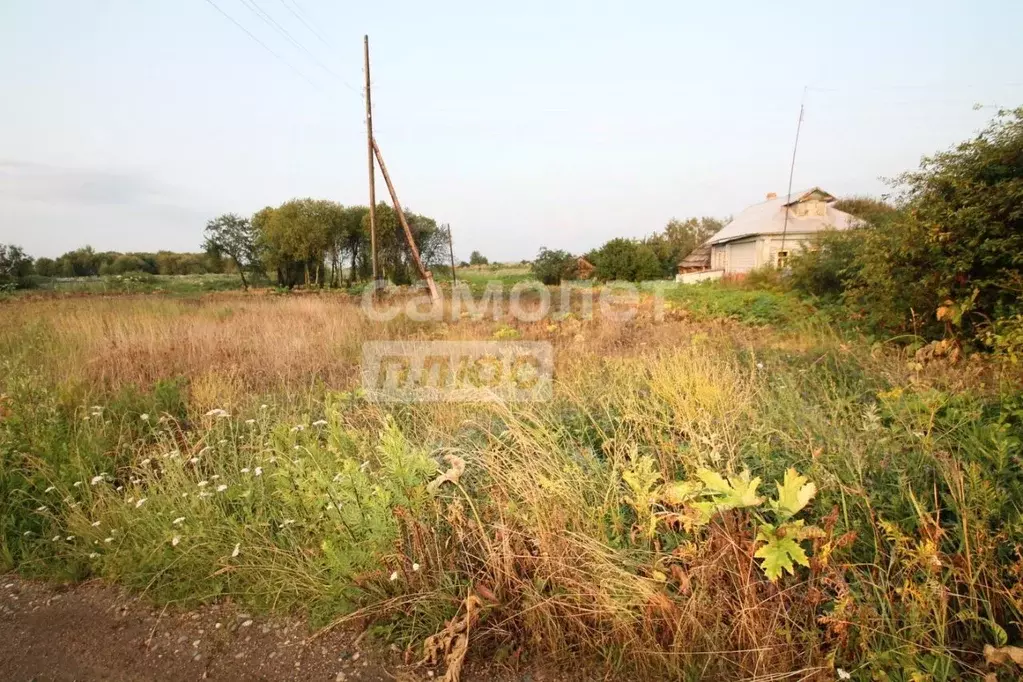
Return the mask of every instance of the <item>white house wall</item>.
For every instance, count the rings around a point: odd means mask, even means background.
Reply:
[[[783,249],[783,239],[781,234],[776,235],[763,235],[741,239],[726,243],[712,246],[711,255],[711,270],[723,270],[726,274],[740,274],[749,270],[736,268],[740,265],[733,257],[732,252],[733,248],[739,245],[755,243],[755,252],[753,264],[751,269],[777,265],[777,256],[779,251],[786,250],[791,255],[806,248],[815,235],[807,234],[789,234],[785,236]]]

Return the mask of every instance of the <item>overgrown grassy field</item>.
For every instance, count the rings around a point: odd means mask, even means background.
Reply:
[[[449,322],[369,322],[353,298],[340,294],[293,296],[227,293],[190,299],[138,296],[8,300],[0,306],[0,562],[27,575],[66,579],[100,576],[164,601],[185,604],[228,597],[256,609],[304,612],[321,625],[358,618],[377,635],[416,649],[449,620],[470,617],[469,654],[497,659],[590,657],[622,679],[901,680],[1018,679],[1005,645],[1019,642],[1023,607],[1021,426],[1023,413],[1019,371],[979,360],[929,365],[835,332],[796,299],[701,286],[676,294],[661,321],[645,297],[631,322],[560,315],[534,323],[464,317]],[[373,404],[358,390],[361,343],[379,339],[455,340],[513,337],[552,342],[555,354],[554,397],[538,403]]]

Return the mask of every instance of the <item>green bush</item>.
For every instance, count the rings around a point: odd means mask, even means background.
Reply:
[[[577,258],[566,251],[558,250],[550,250],[544,247],[539,252],[531,267],[531,273],[545,285],[557,285],[563,280],[569,280],[575,278],[577,274]]]
[[[598,279],[605,281],[644,281],[662,278],[662,265],[651,246],[624,238],[616,238],[608,242],[592,253],[590,259],[596,268],[595,274]]]
[[[793,285],[799,290],[819,296],[841,297],[874,330],[890,334],[910,332],[925,338],[939,338],[950,333],[973,340],[989,329],[992,321],[1020,313],[1023,284],[1023,158],[1023,108],[1009,112],[1001,112],[998,118],[974,139],[923,160],[920,169],[900,176],[896,183],[902,194],[896,210],[864,209],[868,215],[864,228],[839,235],[823,235],[818,249],[792,259]]]

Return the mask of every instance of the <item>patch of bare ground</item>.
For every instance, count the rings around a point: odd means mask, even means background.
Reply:
[[[225,603],[188,610],[161,607],[98,581],[69,586],[30,581],[9,574],[0,576],[0,678],[14,682],[43,681],[110,682],[210,680],[320,680],[328,682],[406,682],[444,679],[444,669],[405,665],[396,649],[368,643],[356,631],[336,629],[319,634],[298,618],[261,618]],[[539,682],[602,679],[603,675],[547,669],[514,670],[471,661],[462,671],[461,682]]]

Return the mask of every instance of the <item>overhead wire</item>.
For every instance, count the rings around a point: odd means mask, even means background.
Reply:
[[[322,62],[319,58],[260,6],[256,0],[240,0],[244,5],[264,23],[281,35],[295,47],[305,53],[307,57],[323,70],[343,84],[350,90],[357,93],[358,91],[341,76]]]
[[[275,51],[224,10],[212,0],[205,0],[211,6],[270,54],[287,66],[297,75],[315,89],[319,89],[317,85],[301,71],[282,56]]]
[[[302,16],[304,13],[301,8],[297,3],[294,3],[294,9],[292,8],[292,4],[286,0],[279,0],[291,14],[297,19],[329,49],[333,49],[324,36],[316,29]]]

